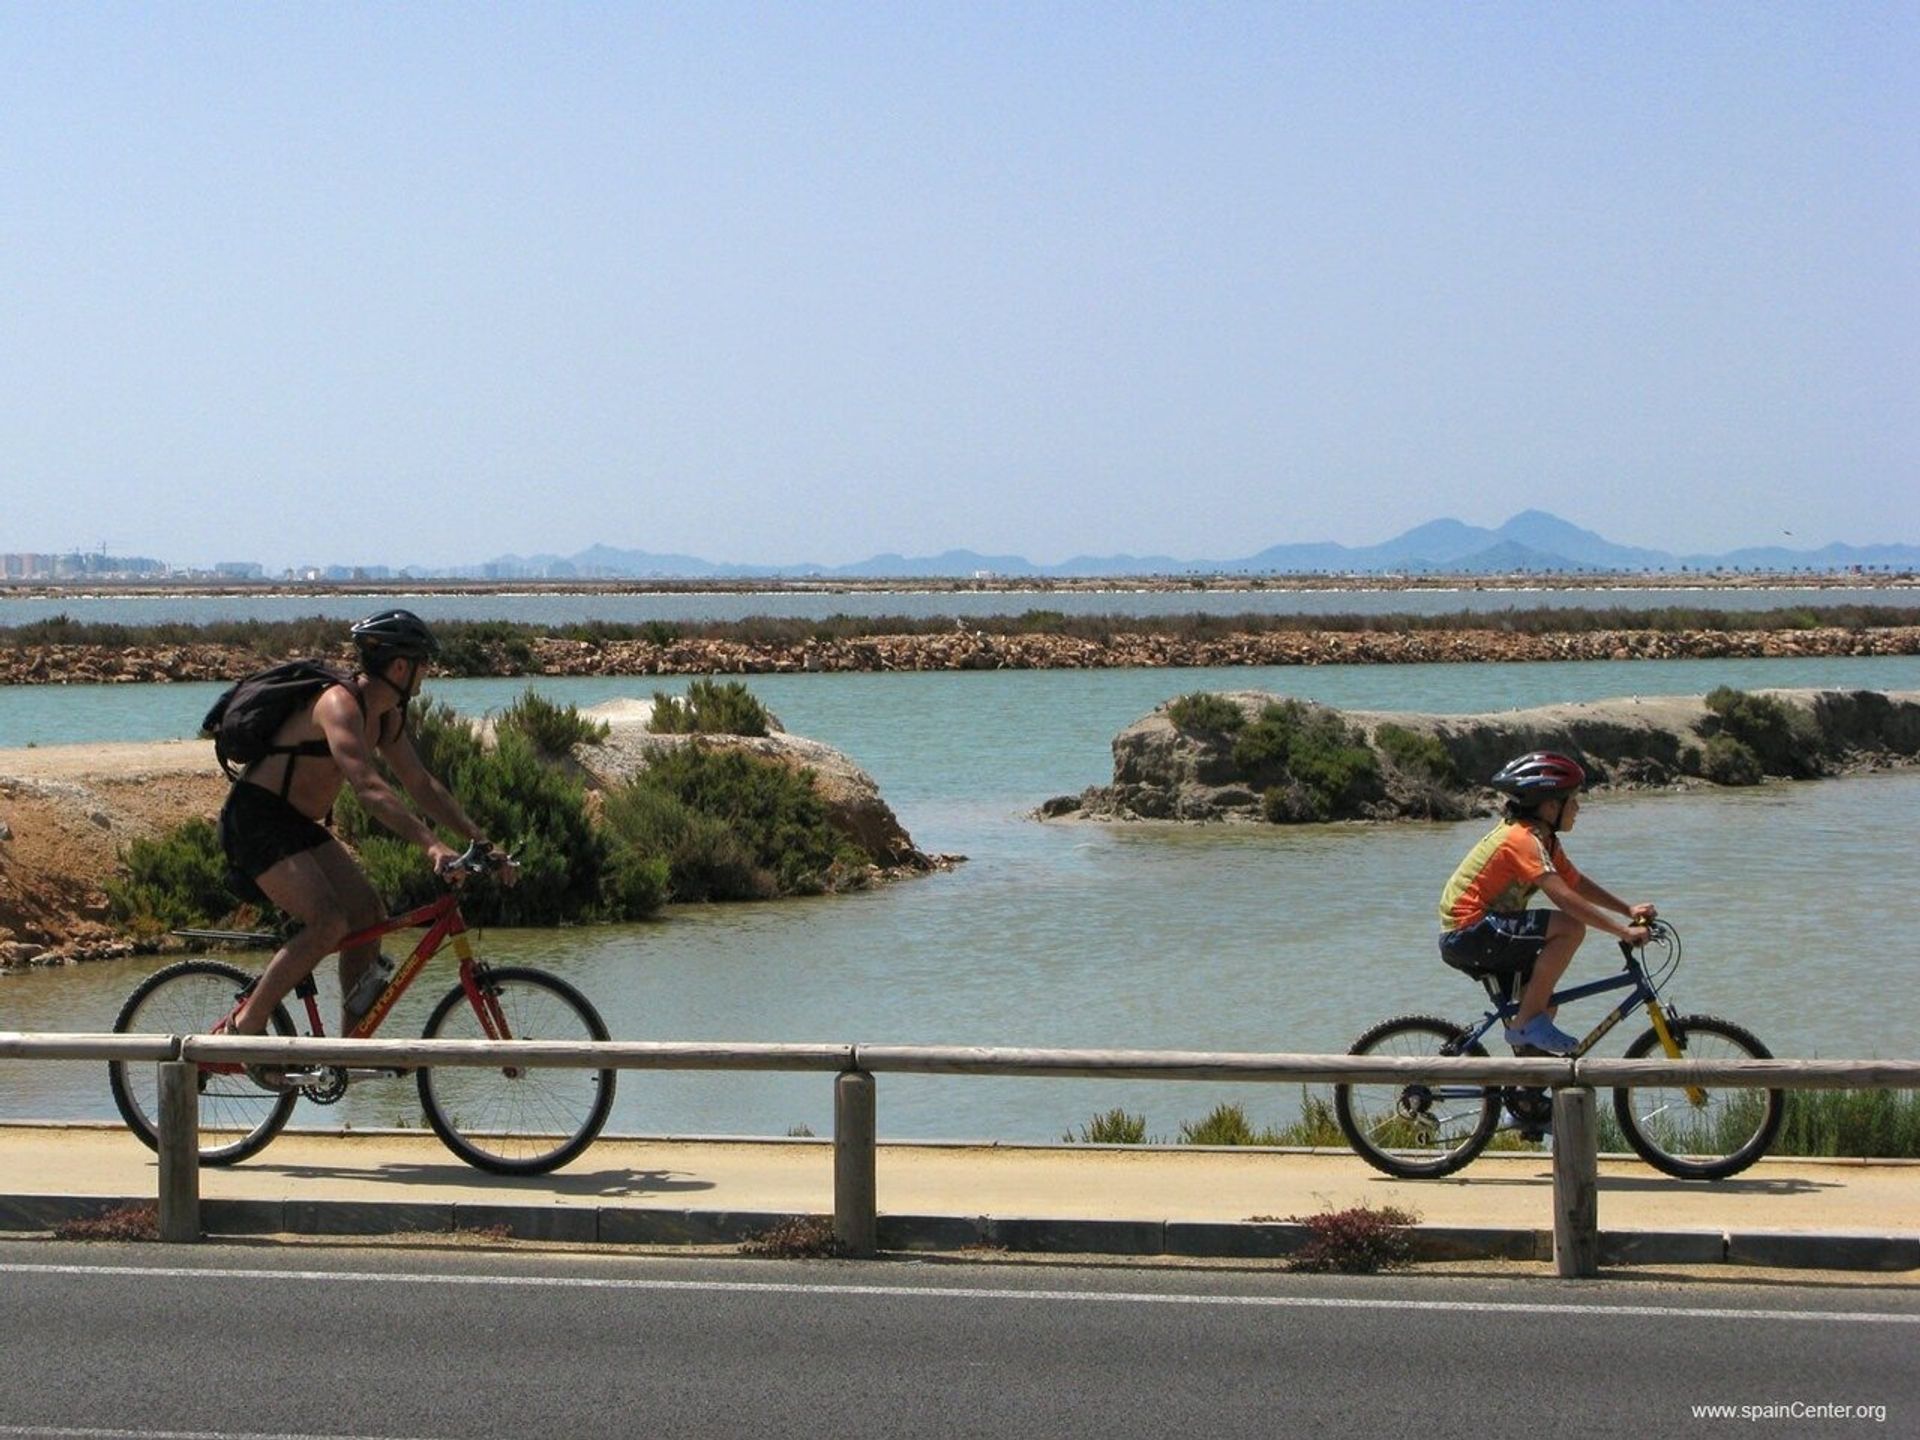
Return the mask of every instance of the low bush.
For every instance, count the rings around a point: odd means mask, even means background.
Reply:
[[[108,881],[106,888],[111,913],[137,940],[154,941],[175,927],[211,927],[232,912],[238,900],[226,883],[228,865],[213,824],[203,819],[192,819],[159,837],[133,840],[122,857],[126,877]]]
[[[1249,1121],[1242,1104],[1234,1102],[1220,1104],[1199,1122],[1186,1122],[1181,1125],[1180,1139],[1183,1144],[1215,1146],[1268,1146],[1286,1143],[1279,1133],[1270,1128],[1256,1132]]]
[[[1761,784],[1765,777],[1760,761],[1746,744],[1728,734],[1716,734],[1708,739],[1700,757],[1700,773],[1713,783],[1724,786],[1749,786]]]
[[[1774,698],[1720,686],[1707,695],[1705,703],[1712,716],[1709,749],[1713,738],[1728,736],[1746,746],[1766,774],[1810,779],[1825,772],[1822,737],[1812,714]]]
[[[596,744],[606,740],[611,732],[609,724],[586,720],[573,705],[555,705],[529,686],[515,702],[497,717],[496,730],[514,730],[525,736],[541,754],[552,757],[567,756],[577,744]]]
[[[1374,742],[1395,766],[1409,775],[1447,785],[1457,785],[1460,777],[1453,758],[1437,736],[1420,734],[1390,722],[1379,725],[1374,734]]]
[[[1179,731],[1191,734],[1232,734],[1242,729],[1247,720],[1240,706],[1218,694],[1196,692],[1180,696],[1168,704],[1167,711],[1170,720]]]
[[[1257,719],[1239,732],[1232,755],[1250,785],[1265,791],[1264,815],[1276,823],[1325,820],[1356,814],[1361,805],[1384,794],[1378,760],[1362,733],[1331,712],[1311,710],[1296,699],[1268,704]]]
[[[1412,1258],[1411,1239],[1406,1230],[1418,1221],[1415,1214],[1397,1207],[1360,1205],[1347,1209],[1291,1218],[1292,1222],[1304,1225],[1310,1233],[1306,1243],[1288,1259],[1289,1269],[1309,1273],[1371,1274],[1405,1267]]]
[[[813,784],[813,775],[749,753],[694,743],[658,753],[645,771],[606,795],[602,818],[616,843],[645,854],[665,856],[669,867],[669,891],[673,900],[763,898],[775,894],[815,894],[865,882],[868,858],[834,826]]]
[[[1112,1144],[1138,1145],[1146,1142],[1146,1117],[1131,1114],[1117,1107],[1093,1117],[1091,1121],[1081,1126],[1077,1137],[1071,1130],[1062,1136],[1063,1143]]]
[[[685,700],[655,691],[653,712],[648,725],[650,732],[664,734],[727,734],[764,737],[770,730],[770,713],[741,681],[717,682],[703,679],[692,682]]]

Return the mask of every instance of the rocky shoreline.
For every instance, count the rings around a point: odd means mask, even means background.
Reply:
[[[1335,820],[1455,820],[1496,811],[1500,797],[1483,783],[1508,757],[1540,748],[1574,755],[1586,766],[1594,789],[1697,789],[1920,766],[1920,692],[1765,690],[1742,695],[1636,697],[1473,715],[1344,711],[1256,691],[1215,693],[1164,704],[1115,736],[1113,782],[1047,801],[1034,813],[1042,820],[1296,823]]]
[[[679,675],[1268,666],[1741,658],[1896,656],[1920,654],[1920,626],[1754,630],[1594,630],[1524,634],[1492,628],[1418,630],[1285,630],[1207,635],[1117,631],[1097,638],[1049,633],[991,634],[957,625],[951,634],[886,634],[779,641],[695,638],[591,640],[541,636],[516,653],[503,646],[485,651],[481,665],[463,673],[485,675],[645,677]],[[263,657],[241,646],[191,643],[134,647],[89,644],[0,646],[0,685],[187,682],[227,680],[261,666]]]

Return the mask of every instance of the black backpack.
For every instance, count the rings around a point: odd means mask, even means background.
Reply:
[[[316,660],[291,660],[248,675],[226,690],[214,703],[202,721],[201,734],[214,739],[216,756],[230,780],[236,780],[247,766],[274,753],[300,754],[302,747],[275,745],[272,740],[282,724],[296,711],[333,685],[351,683],[350,675]]]

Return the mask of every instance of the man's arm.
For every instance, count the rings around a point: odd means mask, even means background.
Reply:
[[[341,687],[328,690],[315,705],[315,716],[328,743],[332,758],[367,810],[391,832],[425,850],[436,869],[455,853],[401,801],[377,770],[372,752],[365,741],[364,718],[354,697]]]
[[[470,840],[488,840],[484,831],[473,822],[449,790],[427,770],[404,729],[397,737],[382,747],[382,755],[408,794],[425,813],[440,824]]]

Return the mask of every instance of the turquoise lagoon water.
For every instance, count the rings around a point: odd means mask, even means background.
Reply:
[[[1432,912],[1441,881],[1486,823],[1189,830],[1035,823],[1027,815],[1044,798],[1108,779],[1112,735],[1165,698],[1196,689],[1262,688],[1355,708],[1466,712],[1631,694],[1701,693],[1719,684],[1920,690],[1920,658],[1878,660],[1734,661],[754,677],[751,684],[792,730],[840,746],[870,771],[922,847],[971,857],[953,871],[859,895],[752,906],[682,908],[646,925],[487,933],[483,953],[553,967],[593,995],[617,1035],[647,1039],[935,1043],[1250,1050],[1341,1050],[1372,1020],[1407,1011],[1468,1016],[1481,995],[1436,961]],[[1908,772],[1745,791],[1604,796],[1586,809],[1568,847],[1588,870],[1625,897],[1658,900],[1686,937],[1686,960],[1672,990],[1682,1003],[1744,1022],[1783,1055],[1920,1056],[1920,1017],[1900,1003],[1920,979],[1920,888],[1912,883],[1911,837],[1920,831],[1920,774]],[[882,1135],[1050,1140],[1115,1104],[1147,1116],[1152,1133],[1169,1136],[1222,1100],[1243,1100],[1257,1123],[1293,1113],[1295,1087],[886,1076],[879,1086]],[[772,1134],[832,1127],[829,1077],[636,1072],[622,1077],[613,1127],[631,1132]],[[0,745],[185,735],[218,687],[181,685],[0,690]],[[0,1029],[100,1030],[152,960],[0,976]],[[0,1065],[0,1118],[112,1116],[98,1065]],[[410,1086],[364,1086],[331,1116],[305,1107],[309,1122],[418,1123]],[[540,680],[542,694],[579,704],[652,692],[647,680]],[[433,693],[472,713],[509,702],[525,682],[445,681]],[[394,1034],[416,1024],[439,986],[419,985]],[[1610,953],[1596,941],[1576,963],[1581,974],[1600,974]]]

